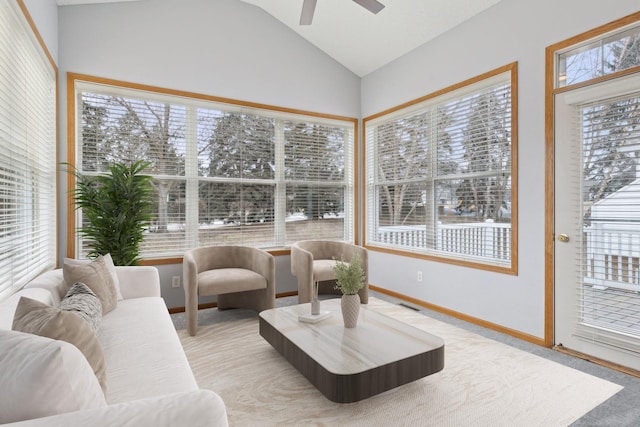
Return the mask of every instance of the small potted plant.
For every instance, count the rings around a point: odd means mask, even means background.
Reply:
[[[336,280],[336,284],[335,288],[340,290],[343,295],[341,301],[341,308],[345,328],[352,328],[356,326],[361,302],[358,291],[364,287],[365,275],[361,265],[361,261],[358,255],[355,255],[349,263],[343,260],[337,261],[334,270]]]

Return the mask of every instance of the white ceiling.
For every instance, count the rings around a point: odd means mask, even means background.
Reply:
[[[499,2],[501,0],[379,0],[386,6],[376,16],[351,0],[317,0],[312,26],[300,26],[299,21],[303,0],[240,0],[261,8],[302,36],[311,43],[359,76],[363,77]],[[101,3],[137,0],[57,0],[59,5],[67,5],[93,3]]]
[[[259,6],[359,76],[364,76],[445,32],[500,1],[501,0],[379,0],[386,6],[376,16],[352,1],[344,0],[317,0],[312,26],[300,26],[299,21],[303,0],[241,0]]]

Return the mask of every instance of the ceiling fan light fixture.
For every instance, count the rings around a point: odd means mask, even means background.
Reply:
[[[352,0],[356,3],[360,5],[370,11],[371,13],[376,14],[380,12],[385,7],[383,4],[376,0]]]
[[[317,0],[304,0],[302,11],[299,24],[302,25],[311,25],[316,5]]]
[[[299,25],[311,25],[313,18],[317,0],[304,0],[301,14],[300,18]],[[354,2],[363,7],[372,13],[375,14],[379,13],[385,6],[377,0],[353,0]]]

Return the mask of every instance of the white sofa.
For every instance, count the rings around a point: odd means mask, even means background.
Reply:
[[[106,368],[106,406],[27,420],[14,424],[25,426],[172,426],[228,426],[226,410],[222,399],[213,392],[199,389],[196,382],[164,302],[161,297],[158,270],[153,267],[139,266],[135,267],[116,267],[117,274],[123,299],[118,301],[116,308],[103,316],[97,336],[104,353]],[[52,305],[59,304],[65,288],[62,269],[47,272],[35,279],[19,292],[0,302],[0,329],[11,330],[15,310],[21,295]],[[12,390],[0,389],[0,399],[7,395]],[[31,405],[39,405],[35,400]]]

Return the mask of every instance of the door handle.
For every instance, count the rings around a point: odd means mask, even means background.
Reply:
[[[569,242],[570,239],[568,235],[564,233],[561,233],[557,238],[557,240],[564,243]]]

